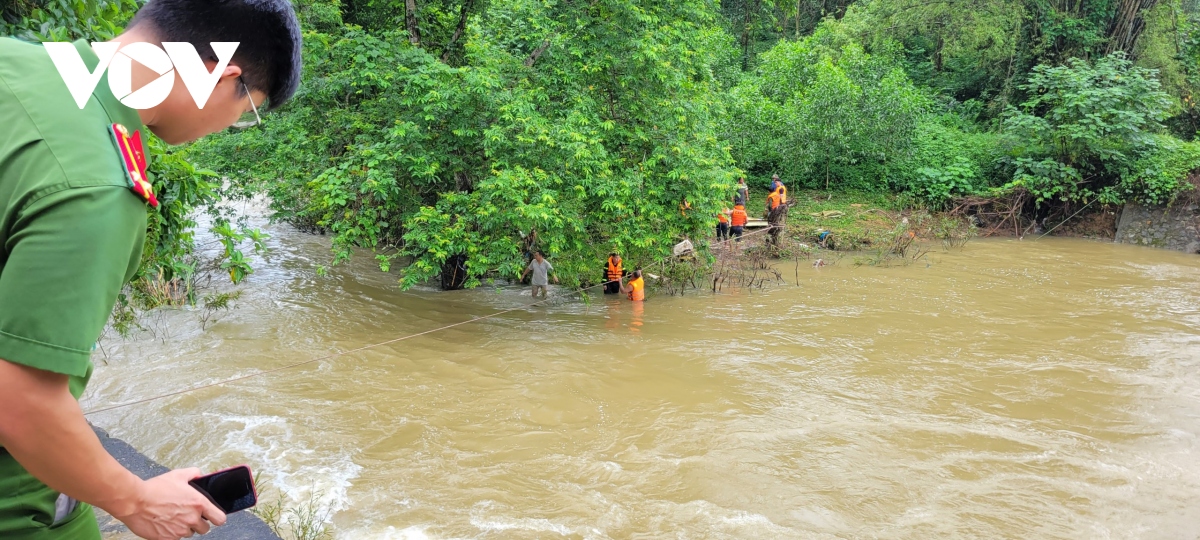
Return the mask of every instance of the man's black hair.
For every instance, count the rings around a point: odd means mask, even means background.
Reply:
[[[131,21],[129,28],[147,25],[156,38],[164,42],[190,42],[203,59],[217,61],[211,42],[240,42],[231,62],[243,70],[242,78],[246,85],[267,95],[267,110],[275,109],[290,99],[299,87],[301,75],[301,30],[294,10],[289,0],[150,0]]]

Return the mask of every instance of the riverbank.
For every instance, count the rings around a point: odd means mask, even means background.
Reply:
[[[920,240],[941,240],[966,232],[967,222],[963,215],[931,210],[905,194],[846,191],[832,192],[805,189],[788,195],[796,204],[790,209],[787,222],[788,235],[799,242],[817,244],[823,233],[829,233],[825,247],[840,251],[866,251],[888,243],[900,232],[913,231]],[[1027,234],[1109,241],[1146,245],[1194,253],[1200,245],[1194,230],[1200,222],[1200,203],[1194,197],[1183,197],[1169,207],[1144,208],[1138,205],[1086,207],[1050,217],[1041,227],[1023,219],[1020,229]],[[971,235],[1009,237],[1014,236],[1012,227],[995,227],[984,223]],[[765,199],[752,195],[746,211],[754,218],[765,213]],[[1118,230],[1118,221],[1124,224],[1125,232]],[[897,227],[905,223],[904,231]]]
[[[142,479],[149,479],[171,470],[141,453],[135,448],[124,441],[114,438],[102,429],[93,425],[93,429],[106,450],[120,463]],[[263,521],[246,510],[230,515],[226,525],[213,530],[203,537],[208,540],[280,540]],[[136,538],[125,525],[100,509],[95,510],[104,540],[123,540]]]
[[[940,239],[939,230],[945,229],[947,220],[965,225],[965,220],[941,213],[930,211],[913,198],[904,194],[845,191],[798,190],[788,194],[794,205],[789,210],[787,221],[788,235],[798,241],[813,245],[819,244],[823,233],[829,233],[823,247],[840,251],[863,251],[890,243],[897,236],[899,225],[906,224],[904,232],[911,230],[920,237]],[[762,217],[765,212],[765,198],[752,193],[746,209],[751,217]]]

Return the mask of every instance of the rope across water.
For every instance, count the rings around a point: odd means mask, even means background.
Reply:
[[[180,395],[187,394],[201,390],[268,375],[343,356],[427,335],[457,327],[493,318],[546,302],[552,299],[578,294],[604,285],[609,282],[602,282],[595,285],[574,290],[562,295],[548,296],[532,303],[499,311],[483,316],[376,343],[371,344],[344,351],[310,359],[282,366],[192,387],[136,400],[99,407],[86,411],[83,415],[88,416]],[[745,234],[740,238],[745,238],[771,230],[771,225],[762,229]],[[712,244],[718,246],[735,240],[732,238]],[[665,262],[676,257],[673,255],[651,263]]]

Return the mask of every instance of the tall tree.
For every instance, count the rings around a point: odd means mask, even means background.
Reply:
[[[415,0],[405,0],[405,22],[408,33],[409,41],[415,46],[420,46],[421,38],[417,18],[417,9]]]
[[[712,6],[707,0],[618,0],[590,3],[511,0],[473,3],[465,24],[462,4],[432,1],[419,3],[421,42],[417,47],[405,31],[348,27],[336,35],[310,38],[305,90],[294,105],[252,137],[238,133],[206,146],[204,158],[230,176],[281,179],[267,184],[279,215],[301,225],[334,233],[335,262],[349,257],[358,246],[372,249],[385,269],[400,255],[413,261],[403,269],[405,286],[420,283],[440,274],[448,261],[473,287],[489,276],[514,276],[524,265],[522,237],[536,231],[539,248],[552,255],[562,274],[586,279],[601,254],[619,248],[631,263],[657,259],[684,235],[696,238],[709,224],[734,176],[733,162],[716,133],[718,106],[710,45],[724,41]],[[400,19],[403,3],[392,12],[357,9],[374,7],[364,0],[349,19]],[[465,44],[460,62],[441,61],[460,26]],[[694,210],[681,213],[684,201]]]
[[[1137,42],[1145,27],[1145,13],[1150,10],[1156,5],[1158,0],[1119,0],[1108,33],[1109,42],[1105,52],[1110,53],[1120,51],[1131,57],[1135,56]]]

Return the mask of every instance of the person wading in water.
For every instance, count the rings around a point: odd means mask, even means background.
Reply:
[[[549,281],[548,276],[552,276],[555,283],[560,283],[556,275],[551,274],[553,267],[544,257],[543,253],[539,251],[534,251],[534,260],[529,263],[521,278],[523,281],[531,272],[533,276],[531,280],[532,290],[532,297],[537,298],[540,292],[544,299],[548,293],[547,289]]]
[[[615,252],[611,253],[606,262],[605,275],[606,280],[604,290],[604,294],[618,294],[620,291],[620,279],[625,275],[622,258]]]
[[[645,300],[645,295],[643,274],[641,269],[637,269],[633,274],[633,278],[626,285],[622,279],[620,289],[622,293],[627,293],[629,300],[636,302],[641,302]]]

